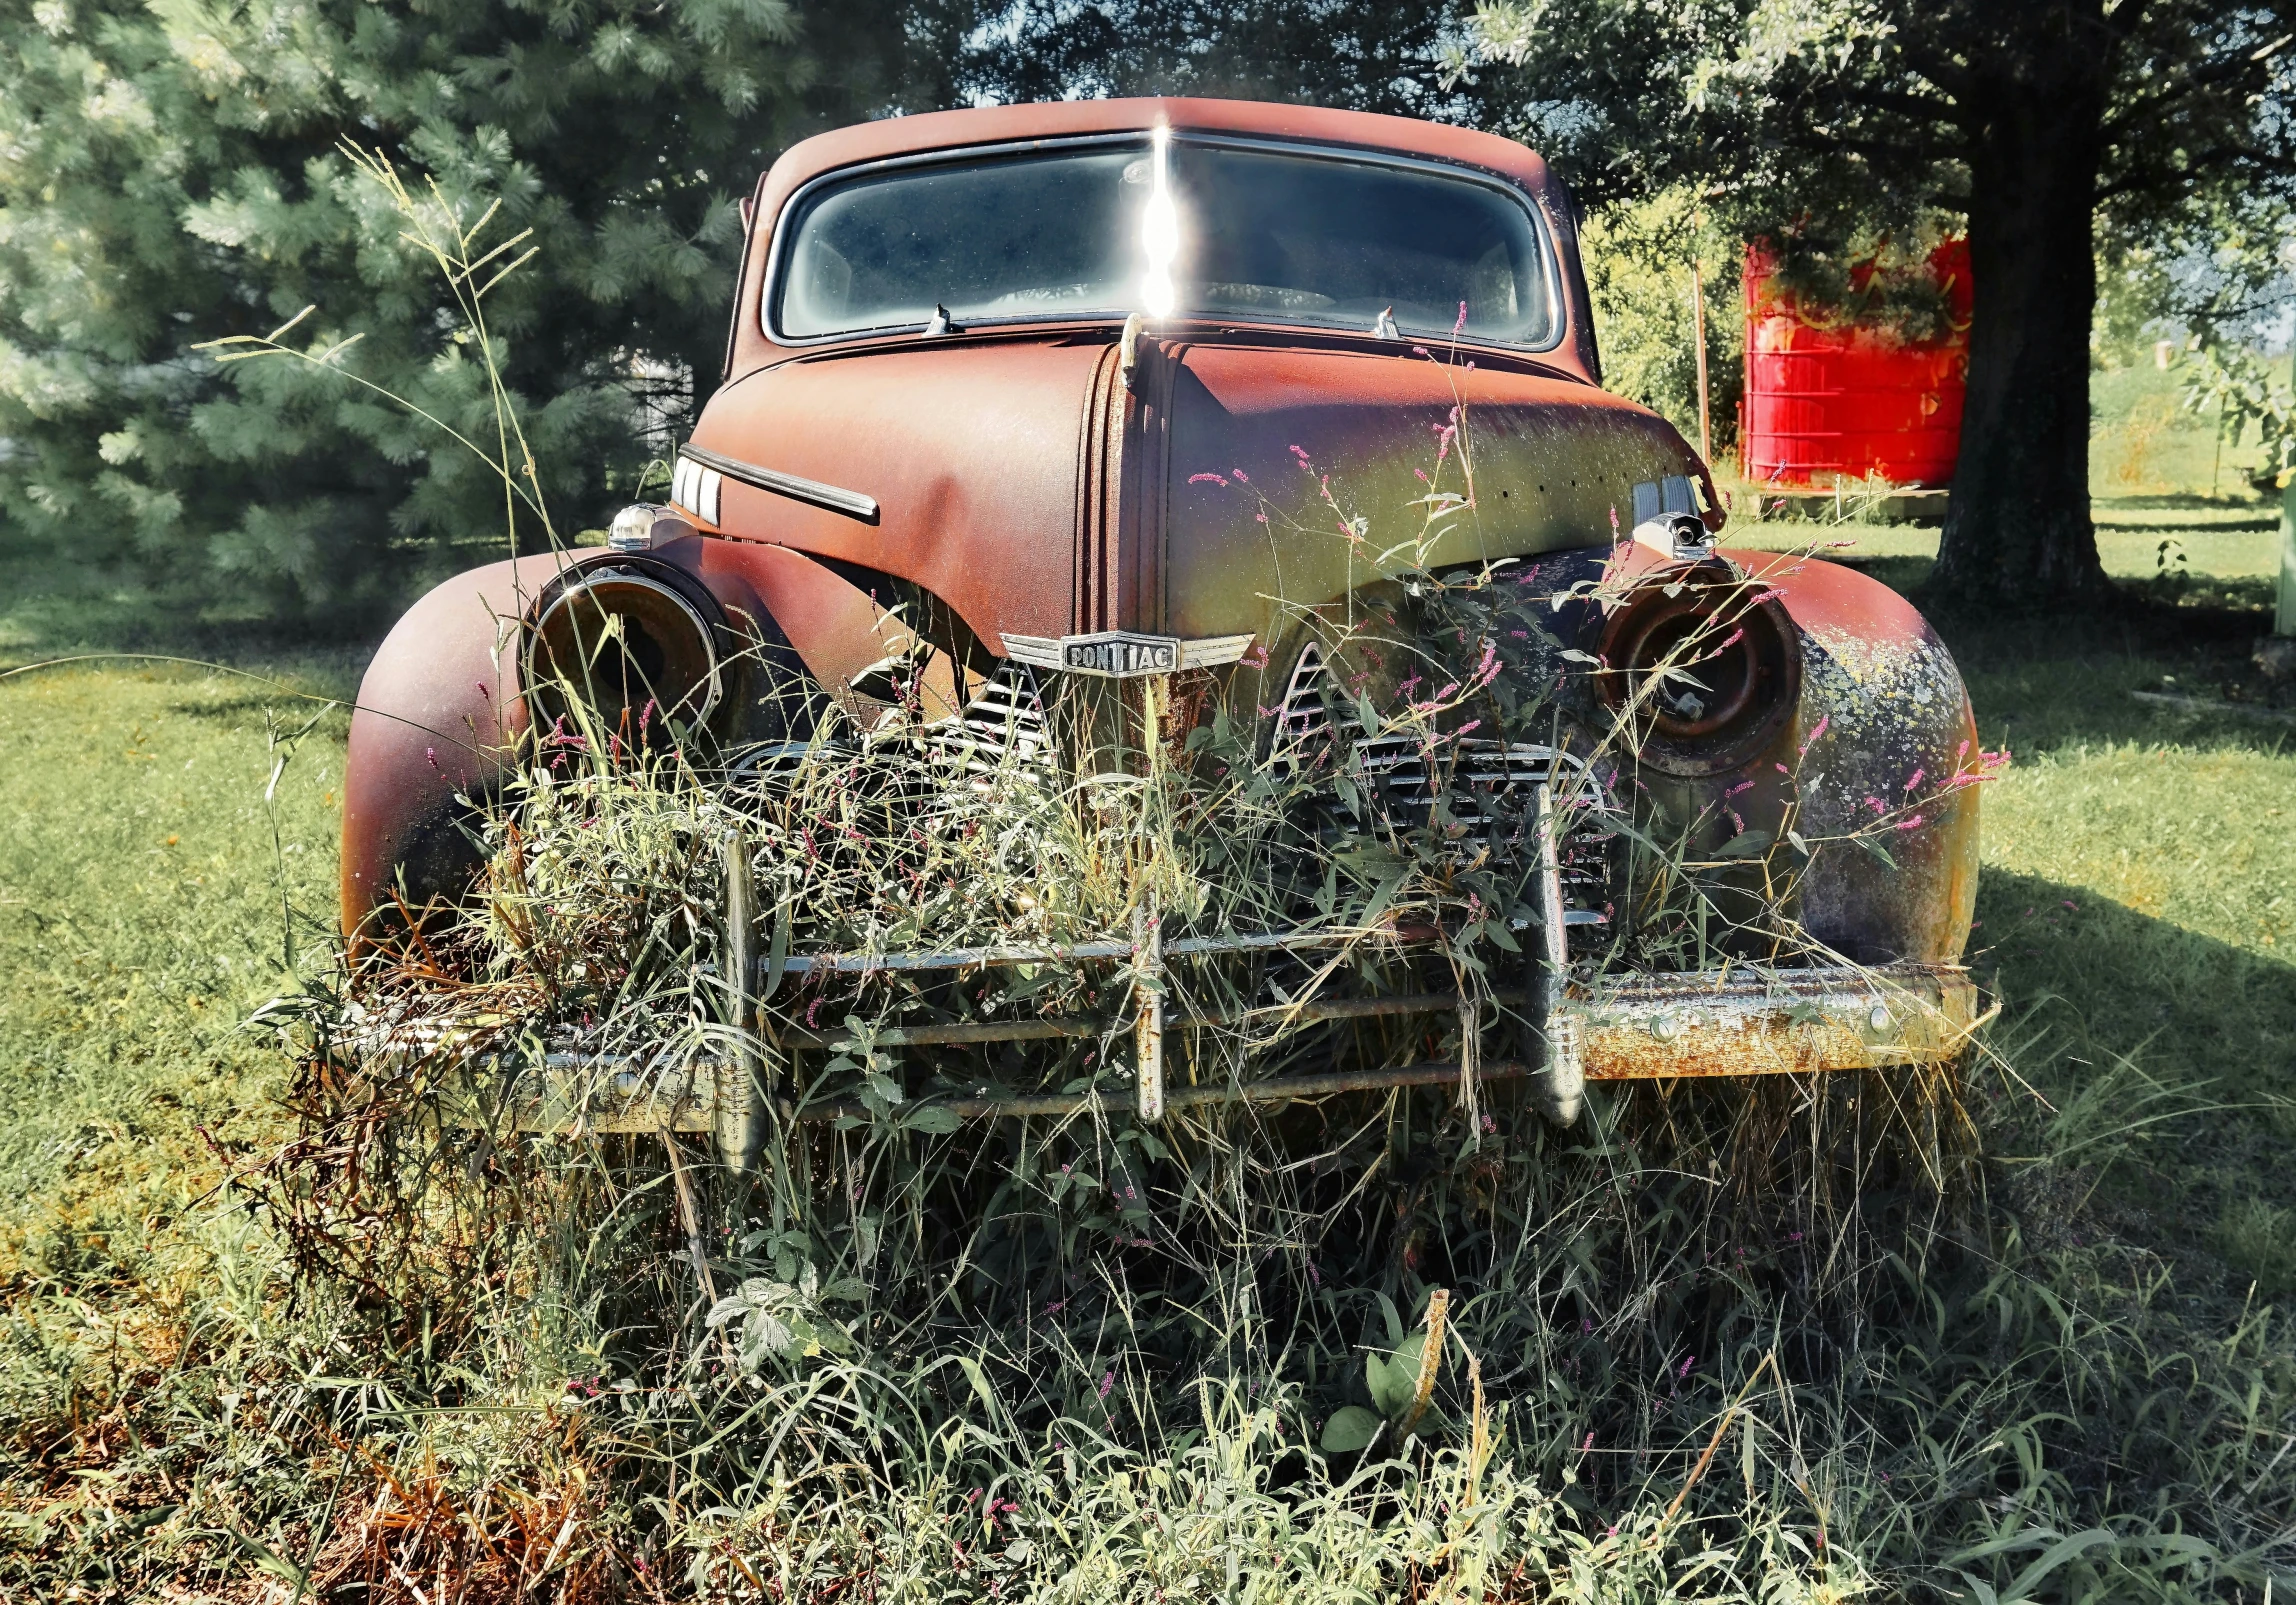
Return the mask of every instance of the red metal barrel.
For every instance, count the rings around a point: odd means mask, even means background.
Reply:
[[[1929,267],[1947,296],[1949,329],[1941,339],[1914,341],[1858,324],[1826,308],[1810,306],[1776,284],[1776,261],[1759,241],[1747,249],[1744,277],[1747,318],[1742,446],[1745,477],[1758,483],[1831,488],[1840,481],[1882,480],[1899,487],[1946,487],[1955,469],[1966,383],[1970,280],[1966,241],[1952,240],[1932,251]]]

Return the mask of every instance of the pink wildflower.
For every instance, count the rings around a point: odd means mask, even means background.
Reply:
[[[1203,472],[1191,475],[1187,483],[1192,484],[1210,482],[1226,487],[1230,482],[1223,476],[1214,472]]]
[[[1905,820],[1899,822],[1896,828],[1903,832],[1920,827],[1924,822],[1924,816],[1917,814]]]
[[[1830,724],[1830,713],[1821,718],[1816,727],[1812,730],[1799,749],[1799,755],[1805,756],[1812,746],[1823,736]]]

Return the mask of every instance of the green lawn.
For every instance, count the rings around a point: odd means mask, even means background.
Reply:
[[[2089,620],[1944,629],[1968,680],[1986,746],[2009,745],[2018,761],[1984,799],[1984,863],[1972,962],[1997,977],[2023,1069],[2060,1100],[2108,1080],[2152,1114],[2195,1105],[2210,1112],[2145,1128],[2135,1157],[2114,1167],[2100,1194],[2146,1242],[2189,1267],[2188,1285],[2242,1296],[2253,1279],[2267,1297],[2296,1293],[2296,1172],[2279,1159],[2296,1132],[2296,726],[2172,712],[2129,696],[2172,676],[2198,689],[2239,662],[2265,630],[2280,547],[2277,506],[2225,472],[2223,495],[2206,496],[2210,437],[2172,413],[2173,424],[2150,435],[2149,480],[2093,504],[2107,571],[2186,601],[2147,624]],[[1906,590],[1917,586],[1936,550],[1938,530],[1919,526],[1780,522],[1734,528],[1729,539],[1762,549],[1800,549],[1816,544]],[[2161,411],[2168,378],[2144,367],[2099,379],[2103,400]],[[2127,431],[2099,431],[2100,489]]]
[[[41,672],[0,683],[0,763],[8,777],[0,830],[0,1054],[0,1216],[14,1242],[0,1268],[66,1270],[82,1261],[89,1235],[141,1237],[146,1224],[173,1220],[213,1172],[199,1131],[260,1119],[279,1064],[274,1052],[242,1029],[247,1014],[278,987],[291,930],[325,916],[333,885],[332,823],[341,774],[342,716],[329,714],[296,749],[267,802],[273,721],[291,735],[319,710],[290,696],[291,686],[340,685],[348,664],[262,665],[259,680],[175,667],[106,662]]]
[[[87,662],[0,681],[0,1137],[0,1275],[6,1287],[0,1413],[19,1443],[0,1482],[0,1548],[37,1576],[39,1554],[69,1552],[95,1577],[174,1504],[128,1471],[138,1421],[165,1421],[179,1474],[224,1466],[181,1543],[211,1555],[262,1478],[289,1476],[232,1414],[240,1401],[226,1356],[285,1307],[278,1254],[221,1201],[218,1150],[247,1156],[285,1134],[283,1060],[241,1022],[286,980],[291,949],[325,929],[345,719],[309,699],[348,693],[363,652],[299,651],[136,625],[134,595],[58,580],[0,610],[0,668],[127,634],[149,650],[191,646],[241,672],[135,661]],[[2225,1330],[2248,1299],[2296,1299],[2296,967],[2296,731],[2160,712],[2127,693],[2166,674],[2195,675],[2242,652],[2257,617],[2186,606],[2143,626],[2090,621],[1946,631],[1970,682],[1986,744],[2011,746],[2016,762],[1987,793],[1976,962],[2005,1004],[1993,1039],[2056,1110],[2058,1141],[2094,1163],[2067,1173],[2079,1196],[2033,1210],[2032,1232],[2107,1236],[2173,1272],[2168,1295],[2201,1331]],[[2265,560],[2256,507],[2178,506],[2105,505],[2107,562],[2122,575],[2149,577],[2160,539],[2180,539],[2216,589],[2255,603]],[[1925,567],[1924,531],[1847,528],[1845,557],[1909,586]],[[2283,1324],[2272,1339],[2279,1378],[2295,1360]],[[133,1390],[158,1403],[133,1418],[115,1402]],[[2031,1132],[2030,1109],[1995,1130]],[[318,719],[291,751],[274,742]]]

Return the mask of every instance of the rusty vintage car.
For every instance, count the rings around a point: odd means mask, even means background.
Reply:
[[[624,723],[642,699],[730,754],[788,740],[787,713],[759,685],[803,682],[862,728],[898,706],[1001,747],[1041,744],[1051,688],[1166,688],[1160,708],[1221,706],[1272,742],[1319,740],[1331,770],[1392,801],[1427,800],[1429,761],[1355,729],[1340,664],[1314,622],[1354,596],[1396,587],[1322,517],[1328,473],[1349,487],[1347,533],[1426,522],[1427,464],[1469,418],[1473,473],[1414,572],[1532,571],[1554,600],[1543,662],[1586,686],[1541,742],[1455,744],[1492,807],[1446,825],[1469,845],[1507,808],[1532,824],[1517,1035],[1475,1073],[1522,1080],[1566,1122],[1586,1081],[1938,1065],[1962,1049],[1975,1009],[1962,957],[1976,885],[1975,725],[1955,666],[1919,613],[1873,578],[1827,561],[1729,549],[1709,470],[1665,420],[1604,390],[1570,199],[1540,157],[1503,137],[1403,119],[1292,106],[1168,99],[987,108],[873,122],[799,143],[756,186],[722,382],[676,459],[670,504],[624,510],[605,549],[543,554],[472,571],[437,588],[403,617],[369,670],[349,736],[341,910],[353,936],[468,886],[479,852],[466,822],[549,721],[535,676],[590,651],[584,631],[618,631],[624,679],[591,690]],[[1170,965],[1308,951],[1331,936],[1313,928],[1171,930],[1152,916],[1097,943],[774,957],[774,973],[969,972],[1018,963],[1096,965],[1131,979],[1129,1098],[1145,1120],[1206,1100],[1284,1099],[1457,1080],[1460,1058],[1187,1082],[1165,1073],[1165,1041],[1187,1021],[1152,979]],[[1606,839],[1663,816],[1710,873],[1799,932],[1795,946],[1719,943],[1705,966],[1639,964],[1611,935],[1635,916]],[[762,1054],[680,1106],[684,1129],[715,1129],[731,1163],[755,1160]],[[1059,1020],[922,1021],[878,1039],[898,1048],[1060,1035]],[[1567,819],[1560,805],[1606,710],[1627,732],[1601,808]],[[1450,992],[1378,993],[1291,1001],[1332,1021],[1459,1009]],[[1103,1093],[953,1098],[963,1117],[1075,1111]],[[729,891],[742,986],[764,966],[736,873]],[[1387,943],[1440,942],[1443,933],[1394,925]],[[1269,520],[1271,498],[1313,515]],[[1682,666],[1662,661],[1712,628]]]

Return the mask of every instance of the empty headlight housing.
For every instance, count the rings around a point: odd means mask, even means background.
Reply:
[[[1687,776],[1709,775],[1738,767],[1765,749],[1791,714],[1799,693],[1801,658],[1798,634],[1789,615],[1768,588],[1719,559],[1658,568],[1635,586],[1611,615],[1601,636],[1599,685],[1605,702],[1628,721],[1641,761],[1665,773]]]
[[[569,732],[589,727],[600,740],[618,736],[620,746],[662,745],[708,720],[723,698],[725,673],[720,643],[723,620],[713,598],[679,571],[659,562],[622,559],[573,568],[553,579],[536,599],[525,634],[524,679],[532,717],[538,730],[563,723]]]

